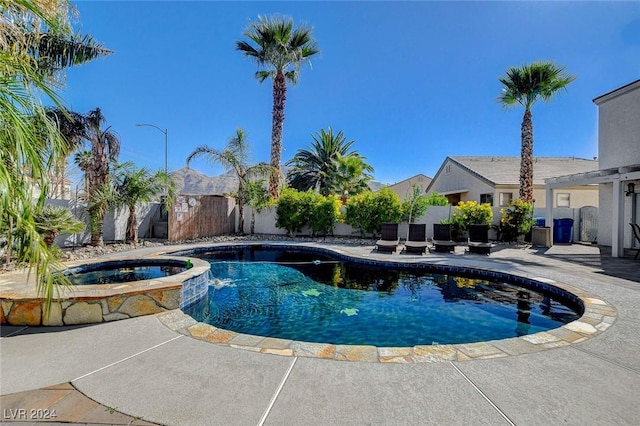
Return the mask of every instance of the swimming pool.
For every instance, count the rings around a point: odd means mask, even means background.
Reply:
[[[212,281],[204,297],[181,309],[196,320],[239,333],[311,342],[351,345],[370,345],[382,347],[467,343],[521,336],[557,328],[578,318],[583,311],[579,300],[568,293],[534,281],[490,271],[473,271],[433,265],[406,265],[349,259],[323,250],[256,246],[219,247],[209,252],[190,253],[211,263]]]

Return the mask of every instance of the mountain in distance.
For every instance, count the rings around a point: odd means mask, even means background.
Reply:
[[[170,174],[176,185],[177,194],[184,195],[225,195],[237,192],[238,188],[238,180],[233,170],[230,170],[218,176],[210,177],[196,171],[187,167],[185,167],[170,173]],[[385,185],[378,182],[372,182],[368,185],[373,191],[377,191]]]

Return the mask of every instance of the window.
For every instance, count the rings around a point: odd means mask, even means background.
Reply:
[[[493,193],[487,193],[485,194],[480,194],[480,204],[484,204],[487,203],[493,206]]]
[[[451,171],[451,165],[449,164],[445,166],[445,174],[449,174]]]
[[[500,193],[499,196],[499,202],[501,207],[507,206],[511,203],[512,199],[512,193],[508,192],[510,193]]]
[[[557,193],[556,196],[556,207],[570,207],[570,194],[568,193]]]

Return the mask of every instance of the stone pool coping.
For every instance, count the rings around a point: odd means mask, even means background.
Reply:
[[[572,286],[552,280],[520,273],[496,271],[499,273],[547,284],[575,295],[584,306],[584,313],[579,319],[555,329],[519,337],[465,344],[431,345],[421,345],[410,347],[382,347],[358,345],[339,345],[305,342],[242,334],[198,322],[178,309],[176,305],[176,298],[182,284],[170,279],[191,272],[190,279],[197,273],[202,274],[209,268],[209,264],[199,259],[193,259],[194,268],[177,275],[143,282],[127,283],[128,296],[139,297],[146,291],[160,292],[160,299],[152,297],[153,303],[137,303],[137,310],[123,315],[110,311],[105,315],[105,311],[110,307],[108,301],[101,301],[102,319],[94,322],[108,321],[142,315],[153,314],[168,328],[188,336],[215,344],[262,353],[296,357],[311,357],[332,360],[389,363],[409,363],[451,361],[463,361],[504,357],[532,353],[567,346],[585,341],[607,330],[615,321],[618,313],[613,306],[593,294]],[[153,250],[145,250],[146,254],[124,253],[120,256],[110,257],[109,260],[140,258],[158,258],[185,259],[184,254],[190,250],[203,251],[208,247],[243,246],[247,245],[305,247],[332,252],[344,257],[367,262],[379,262],[394,265],[420,264],[443,268],[483,271],[489,276],[496,268],[485,268],[472,265],[456,265],[449,262],[452,258],[439,256],[403,255],[399,256],[377,255],[371,247],[340,246],[305,242],[300,243],[263,241],[253,242],[209,243],[185,246],[178,248],[157,247]],[[7,294],[6,279],[0,275],[0,294],[1,318],[3,325],[7,319],[5,305],[8,300],[24,300],[29,291],[34,298],[35,287],[17,285],[14,290],[26,290]],[[85,286],[91,295],[77,295],[73,298],[82,303],[92,299],[118,298],[117,289],[98,286]],[[72,262],[65,264],[70,267],[96,262],[92,261]],[[63,325],[56,322],[42,323],[42,325]],[[163,300],[171,299],[171,303],[163,305]],[[122,306],[124,301],[116,300],[116,305]],[[165,296],[164,291],[173,292]]]
[[[464,344],[420,345],[409,347],[380,347],[364,345],[340,345],[306,342],[237,333],[197,321],[179,310],[158,314],[158,319],[171,330],[210,343],[256,352],[295,357],[310,357],[341,361],[375,362],[382,363],[410,363],[488,359],[533,353],[583,342],[605,331],[615,322],[617,311],[612,305],[587,291],[549,279],[511,272],[496,273],[538,282],[567,292],[577,297],[585,310],[579,319],[552,330],[512,338]],[[312,248],[335,253],[348,259],[387,264],[395,266],[416,264],[417,259],[428,267],[455,270],[470,270],[486,272],[489,277],[494,270],[475,266],[442,266],[437,258],[433,258],[434,262],[424,261],[430,257],[405,255],[396,258],[364,256],[355,254],[346,247],[327,246],[315,243],[265,242],[255,243],[219,243],[195,248],[195,252],[205,252],[208,247],[244,246],[249,245],[257,246],[298,247]],[[173,252],[183,255],[191,249]]]

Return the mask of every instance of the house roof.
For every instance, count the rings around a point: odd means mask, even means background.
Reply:
[[[601,103],[621,95],[634,90],[640,87],[640,79],[613,90],[604,94],[593,99],[593,101],[597,106]]]
[[[518,185],[520,173],[520,157],[482,156],[456,156],[447,158],[478,177],[494,185]],[[534,166],[533,185],[545,185],[545,179],[553,178],[564,175],[582,173],[598,170],[598,161],[572,157],[534,157]]]
[[[431,182],[432,178],[429,177],[423,174],[418,174],[411,177],[405,179],[401,181],[389,185],[389,187],[393,187],[397,185],[403,184],[403,183],[412,181],[413,180],[423,180],[427,182],[427,184]]]

